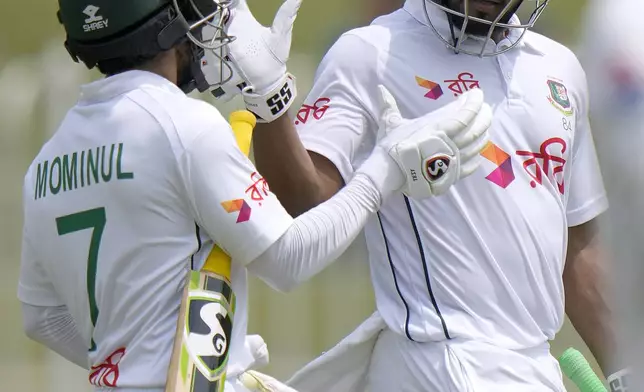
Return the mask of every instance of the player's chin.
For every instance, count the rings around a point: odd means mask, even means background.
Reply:
[[[466,33],[470,35],[476,36],[480,36],[484,37],[487,36],[491,27],[491,24],[487,24],[479,22],[473,21],[469,21],[469,22],[466,27]]]
[[[467,34],[475,36],[483,36],[483,37],[487,36],[491,27],[491,24],[487,24],[475,21],[469,20],[466,26],[465,31]],[[454,23],[457,28],[462,29],[464,22],[464,17],[454,17]]]

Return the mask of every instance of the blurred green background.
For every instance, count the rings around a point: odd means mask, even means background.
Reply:
[[[23,174],[40,147],[54,130],[67,109],[75,102],[79,85],[97,76],[70,60],[62,46],[63,32],[56,19],[57,1],[24,0],[4,3],[4,21],[0,25],[0,211],[2,224],[0,239],[0,306],[3,322],[0,331],[0,391],[45,392],[52,391],[89,392],[86,372],[67,363],[59,357],[24,337],[16,292],[19,265],[21,226],[21,190]],[[304,364],[341,339],[373,311],[374,305],[365,257],[363,241],[361,237],[338,262],[306,285],[287,295],[276,293],[257,280],[252,280],[249,333],[260,333],[268,343],[271,354],[271,363],[266,371],[284,379]],[[298,78],[301,101],[311,85],[314,71],[323,54],[341,33],[353,27],[367,24],[377,15],[393,9],[401,2],[397,0],[305,0],[296,25],[290,69]],[[586,0],[553,0],[535,29],[575,49]],[[556,356],[569,346],[576,346],[591,360],[590,354],[573,329],[567,323],[553,344],[553,352]],[[270,23],[281,0],[249,0],[251,8],[264,24]],[[243,108],[238,100],[219,107],[224,112]],[[577,391],[568,383],[569,391]]]

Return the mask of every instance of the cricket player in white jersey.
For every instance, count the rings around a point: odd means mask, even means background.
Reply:
[[[632,371],[619,374],[609,380],[611,392],[637,391],[644,382],[644,339],[642,333],[644,322],[643,285],[644,273],[642,232],[644,234],[644,159],[641,153],[641,147],[644,143],[644,47],[641,43],[641,38],[644,34],[644,26],[641,22],[642,4],[639,0],[616,0],[611,2],[593,1],[589,5],[581,51],[582,59],[587,71],[592,99],[591,112],[595,127],[595,139],[611,205],[607,218],[604,222],[615,261],[611,273],[615,286],[615,318],[618,322],[618,360],[621,365],[632,365]]]
[[[234,40],[222,31],[223,22],[230,16],[232,2],[207,0],[60,0],[59,18],[67,33],[66,47],[73,58],[99,70],[108,77],[83,86],[79,101],[67,114],[54,136],[44,145],[25,175],[23,245],[18,297],[22,303],[26,334],[89,371],[89,380],[96,390],[135,391],[163,391],[169,366],[181,298],[188,268],[199,269],[215,242],[232,257],[231,288],[237,294],[226,390],[244,391],[235,376],[253,364],[254,358],[244,345],[247,324],[246,269],[279,290],[287,290],[319,272],[344,251],[388,196],[402,189],[421,199],[444,193],[457,180],[474,172],[480,163],[478,156],[486,141],[492,114],[481,93],[470,94],[445,111],[402,122],[391,95],[382,88],[382,137],[371,158],[343,190],[317,208],[295,219],[287,213],[237,146],[229,125],[212,105],[185,96],[196,87],[202,92],[224,81],[204,78],[212,62],[204,57],[204,51],[214,52]],[[289,0],[277,19],[281,27],[273,32],[289,49],[293,24],[300,1]],[[441,159],[450,166],[438,176],[429,176],[424,168],[431,159]],[[420,173],[414,182],[407,183],[408,172]],[[296,90],[284,90],[293,99]],[[258,103],[256,110],[269,110]]]
[[[620,370],[613,364],[614,340],[603,278],[605,267],[597,235],[596,219],[608,206],[589,123],[589,95],[584,71],[574,54],[564,46],[530,30],[547,6],[549,0],[407,0],[401,9],[375,20],[370,26],[346,32],[329,51],[318,70],[312,91],[292,122],[286,115],[259,126],[253,140],[256,163],[285,207],[296,216],[328,199],[351,181],[378,141],[378,85],[383,84],[393,93],[403,116],[414,117],[438,110],[472,89],[482,88],[494,112],[490,141],[481,154],[484,162],[477,172],[434,200],[419,202],[402,193],[390,199],[365,227],[378,312],[387,327],[378,335],[365,376],[369,391],[564,391],[559,363],[550,354],[549,343],[561,328],[566,312],[608,376]],[[232,19],[229,29],[238,36],[228,55],[244,80],[255,83],[265,65],[255,60],[258,51],[274,52],[274,46],[261,26],[251,29],[241,26],[258,25],[248,10]],[[340,391],[341,375],[328,371],[328,382],[307,383],[306,369],[290,383],[302,392],[329,390]],[[256,95],[239,86],[251,112]],[[516,15],[521,8],[532,7],[529,20],[522,22]],[[338,352],[360,340],[350,338]],[[222,89],[233,95],[235,88]]]

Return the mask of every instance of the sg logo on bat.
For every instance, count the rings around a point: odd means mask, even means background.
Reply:
[[[184,333],[185,352],[198,371],[184,377],[192,380],[193,391],[223,391],[224,382],[232,332],[234,299],[232,290],[228,281],[217,276],[211,275],[201,279],[206,279],[205,284],[199,289],[189,290]]]

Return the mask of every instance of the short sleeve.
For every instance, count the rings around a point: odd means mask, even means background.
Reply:
[[[377,131],[377,109],[375,101],[379,95],[378,52],[375,47],[358,36],[349,33],[342,36],[328,52],[317,70],[313,87],[296,117],[295,124],[301,139],[306,149],[324,156],[334,164],[346,182],[353,176],[353,172],[370,154],[375,144]]]
[[[580,102],[576,120],[577,124],[573,143],[570,191],[566,207],[568,226],[573,227],[588,222],[602,213],[608,208],[608,203],[596,151],[589,119],[589,105],[587,84],[584,75],[580,98]]]
[[[30,215],[28,204],[32,198],[25,196],[34,194],[28,188],[28,184],[32,183],[29,179],[29,174],[28,172],[23,190],[23,218],[24,224],[23,228],[21,253],[20,272],[17,295],[19,300],[26,304],[36,306],[59,306],[64,304],[60,299],[51,281],[48,276],[45,268],[43,267],[33,246],[34,239],[30,237],[28,226],[31,222],[37,221],[38,218]]]
[[[291,224],[293,220],[270,190],[249,159],[239,150],[229,125],[222,119],[211,128],[202,132],[186,148],[182,157],[179,161],[179,171],[185,186],[186,192],[197,223],[225,252],[229,254],[234,262],[246,265],[259,256],[284,234]]]

